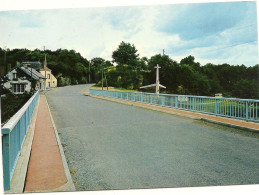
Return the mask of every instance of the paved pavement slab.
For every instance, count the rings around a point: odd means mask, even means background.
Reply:
[[[66,184],[67,180],[59,149],[50,116],[47,104],[46,98],[44,95],[40,95],[40,100],[38,113],[36,123],[30,159],[28,169],[25,187],[25,192],[29,192],[50,191],[59,187]]]

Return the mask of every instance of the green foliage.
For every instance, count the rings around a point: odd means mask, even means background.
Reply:
[[[62,76],[58,77],[57,81],[58,79],[58,86],[64,86],[72,84],[71,83],[71,79],[69,77],[65,77]]]
[[[203,66],[196,62],[194,56],[190,55],[184,58],[178,63],[167,55],[158,54],[150,57],[149,59],[146,57],[139,58],[138,52],[134,44],[121,42],[116,50],[112,54],[112,62],[106,60],[102,58],[98,57],[91,59],[91,63],[74,50],[59,49],[55,51],[46,50],[45,52],[37,49],[32,51],[25,49],[18,49],[8,50],[6,57],[6,64],[11,64],[11,69],[15,66],[17,62],[28,61],[36,61],[40,60],[43,63],[46,53],[47,55],[48,66],[58,81],[58,86],[72,85],[89,82],[89,73],[91,78],[91,83],[97,83],[98,86],[101,86],[103,72],[103,85],[113,86],[117,88],[134,89],[139,89],[141,86],[155,83],[156,75],[156,70],[154,67],[158,64],[160,67],[160,83],[166,87],[166,89],[161,89],[161,93],[173,93],[193,95],[203,95],[213,96],[217,93],[223,93],[223,97],[231,97],[259,99],[259,65],[248,67],[242,65],[236,66],[228,64],[222,64],[218,65],[209,63]],[[0,47],[0,65],[1,75],[5,70],[3,58],[5,51]],[[144,89],[153,93],[155,89]],[[116,66],[112,65],[116,62]]]
[[[135,44],[131,45],[132,44],[128,43],[122,41],[119,46],[117,50],[113,51],[112,55],[113,61],[119,65],[127,64],[128,65],[133,66],[137,66],[139,58],[138,59],[139,54],[137,54],[137,50],[134,45]]]
[[[57,79],[62,83],[58,83],[58,86],[63,86],[69,84],[86,83],[86,78],[88,78],[89,69],[88,71],[89,64],[88,60],[84,58],[78,53],[73,50],[59,49],[55,51],[46,50],[42,51],[38,49],[31,51],[27,49],[15,49],[9,50],[6,54],[6,63],[11,64],[11,68],[14,68],[18,62],[35,61],[39,61],[43,64],[45,57],[45,53],[47,57],[47,66],[51,69],[54,76],[58,78],[58,74],[62,74],[63,78]],[[2,73],[5,69],[3,68],[4,62],[1,57],[4,56],[4,50],[0,48],[0,55],[1,75],[3,75]]]
[[[1,96],[1,122],[2,124],[7,122],[18,110],[29,100],[32,95],[31,93],[27,93],[19,95],[15,95],[11,93],[8,93],[3,96]]]

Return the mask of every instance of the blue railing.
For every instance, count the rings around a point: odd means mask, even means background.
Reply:
[[[178,95],[174,94],[159,94],[149,93],[133,92],[111,91],[100,90],[90,89],[90,94],[95,95],[108,97],[121,99],[149,104],[166,107],[191,111],[220,116],[227,117],[244,120],[248,121],[259,122],[258,116],[259,110],[259,100],[246,99],[226,98],[219,98],[203,96]]]
[[[26,103],[2,128],[2,149],[3,163],[4,185],[4,190],[10,190],[10,183],[12,179],[12,178],[21,149],[26,136],[26,134],[30,124],[35,107],[39,97],[39,91],[37,91]]]

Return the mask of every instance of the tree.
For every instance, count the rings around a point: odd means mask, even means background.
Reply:
[[[198,70],[200,66],[200,63],[196,62],[194,62],[195,58],[193,56],[189,55],[188,57],[183,58],[180,62],[181,65],[186,64],[191,66],[196,70]]]
[[[130,66],[137,66],[139,58],[138,59],[139,54],[137,54],[137,50],[134,45],[135,44],[131,45],[132,44],[128,43],[122,41],[119,46],[112,54],[113,62],[117,63],[118,65],[122,65],[126,64]]]
[[[241,98],[258,99],[259,97],[259,83],[254,80],[242,79],[238,81],[234,84],[232,94],[237,97]]]

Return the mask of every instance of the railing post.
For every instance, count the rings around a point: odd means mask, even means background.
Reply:
[[[128,91],[127,94],[127,99],[125,100],[128,100]]]
[[[136,95],[137,94],[133,93],[133,100],[136,101]]]
[[[164,101],[165,97],[163,96],[161,96],[161,105],[164,106]]]
[[[248,101],[246,101],[246,121],[248,121]]]
[[[143,103],[143,93],[141,93],[141,103]]]
[[[175,96],[176,100],[175,98],[175,108],[178,108],[178,96]]]
[[[217,99],[215,99],[215,115],[219,114],[217,112]]]
[[[196,101],[195,97],[191,98],[193,99],[192,108],[193,111],[195,111],[195,99]]]
[[[9,134],[3,134],[2,138],[2,142],[3,160],[3,169],[4,185],[4,190],[10,190],[10,182],[11,178],[10,173],[10,138]]]
[[[152,104],[152,93],[150,96],[150,104]]]

